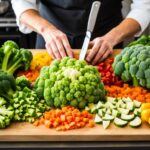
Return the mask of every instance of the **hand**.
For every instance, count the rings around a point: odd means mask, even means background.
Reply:
[[[113,46],[115,46],[111,43],[113,43],[111,38],[110,37],[102,36],[104,37],[99,37],[90,42],[90,45],[88,46],[92,47],[91,51],[90,52],[87,56],[86,58],[87,62],[93,63],[91,64],[94,65],[102,61],[107,58],[111,53],[112,55],[113,50]]]
[[[45,46],[48,52],[52,57],[54,59],[60,59],[64,57],[68,56],[72,58],[73,58],[73,54],[68,40],[66,35],[55,27],[48,27],[50,28],[46,28],[42,34],[45,40],[46,44]]]

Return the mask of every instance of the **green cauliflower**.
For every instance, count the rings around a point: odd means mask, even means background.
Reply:
[[[133,86],[141,86],[149,89],[150,87],[150,46],[144,46],[140,44],[138,44],[130,47],[126,47],[121,53],[122,54],[117,55],[114,60],[113,67],[114,72],[116,75],[121,77],[121,78],[124,82],[128,82],[133,84]]]
[[[72,59],[68,57],[63,58],[65,59],[60,60],[56,60],[48,67],[43,67],[41,70],[39,78],[37,79],[35,83],[34,88],[40,98],[44,98],[46,102],[49,106],[58,108],[63,106],[70,105],[79,108],[86,108],[84,107],[90,103],[96,103],[100,100],[105,100],[105,92],[103,83],[101,82],[100,75],[96,67],[88,65],[85,61],[81,60]]]

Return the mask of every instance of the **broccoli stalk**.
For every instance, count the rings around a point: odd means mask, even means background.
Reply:
[[[15,51],[17,48],[18,50],[18,46],[15,42],[11,41],[7,41],[7,43],[6,41],[2,47],[4,55],[2,63],[2,70],[5,71],[7,70],[8,64],[10,57]]]
[[[11,66],[7,71],[8,73],[13,74],[14,74],[14,73],[17,69],[21,67],[25,70],[29,69],[31,60],[32,60],[32,53],[29,51],[25,49],[21,49],[18,51],[18,55],[15,57],[14,57],[12,62],[13,62]]]

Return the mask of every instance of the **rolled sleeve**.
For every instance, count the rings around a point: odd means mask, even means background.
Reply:
[[[139,33],[137,33],[137,35],[135,36],[137,36],[141,35],[144,30],[146,29],[150,22],[150,0],[133,0],[133,3],[131,5],[131,10],[127,16],[127,18],[131,18],[137,21],[140,25],[141,29]]]
[[[36,4],[36,0],[13,0],[11,1],[14,12],[15,12],[17,25],[19,26],[19,30],[23,33],[28,34],[26,33],[31,33],[32,31],[31,29],[27,27],[22,23],[20,22],[20,18],[21,14],[27,10],[32,9],[38,11],[38,5]]]

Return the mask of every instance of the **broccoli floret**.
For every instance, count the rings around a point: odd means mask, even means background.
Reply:
[[[78,106],[78,101],[76,100],[72,100],[70,103],[71,106],[76,107]]]
[[[140,79],[139,84],[144,87],[146,87],[146,80],[144,79]]]
[[[144,71],[145,75],[145,77],[147,80],[150,76],[150,68]]]
[[[9,100],[11,100],[13,94],[16,89],[16,85],[15,78],[14,79],[13,75],[7,73],[2,71],[0,71],[0,96],[4,97]]]
[[[119,76],[121,75],[124,70],[124,63],[121,61],[119,61],[115,66],[114,73]]]
[[[15,74],[13,73],[19,68],[25,70],[29,69],[31,60],[32,60],[32,53],[29,51],[25,49],[19,49],[18,45],[14,42],[12,41],[9,41],[5,42],[1,49],[1,52],[0,53],[4,56],[0,57],[1,70],[5,71],[11,74]]]
[[[19,49],[21,50],[17,50],[16,54],[12,59],[11,65],[10,63],[9,66],[10,66],[7,70],[8,73],[14,74],[15,71],[19,68],[23,69],[24,70],[28,70],[30,66],[31,61],[33,57],[31,52],[25,49]]]
[[[24,89],[22,88],[26,87],[30,88],[31,86],[31,82],[24,76],[19,76],[21,77],[17,77],[16,80],[16,84],[20,89]]]
[[[132,80],[131,75],[128,70],[126,70],[122,73],[121,78],[124,82],[132,81],[130,80]]]
[[[149,66],[147,62],[146,61],[142,61],[139,65],[139,69],[142,70],[146,70]]]
[[[146,76],[144,76],[144,71],[140,69],[139,68],[136,74],[136,78],[138,79],[142,79]]]

